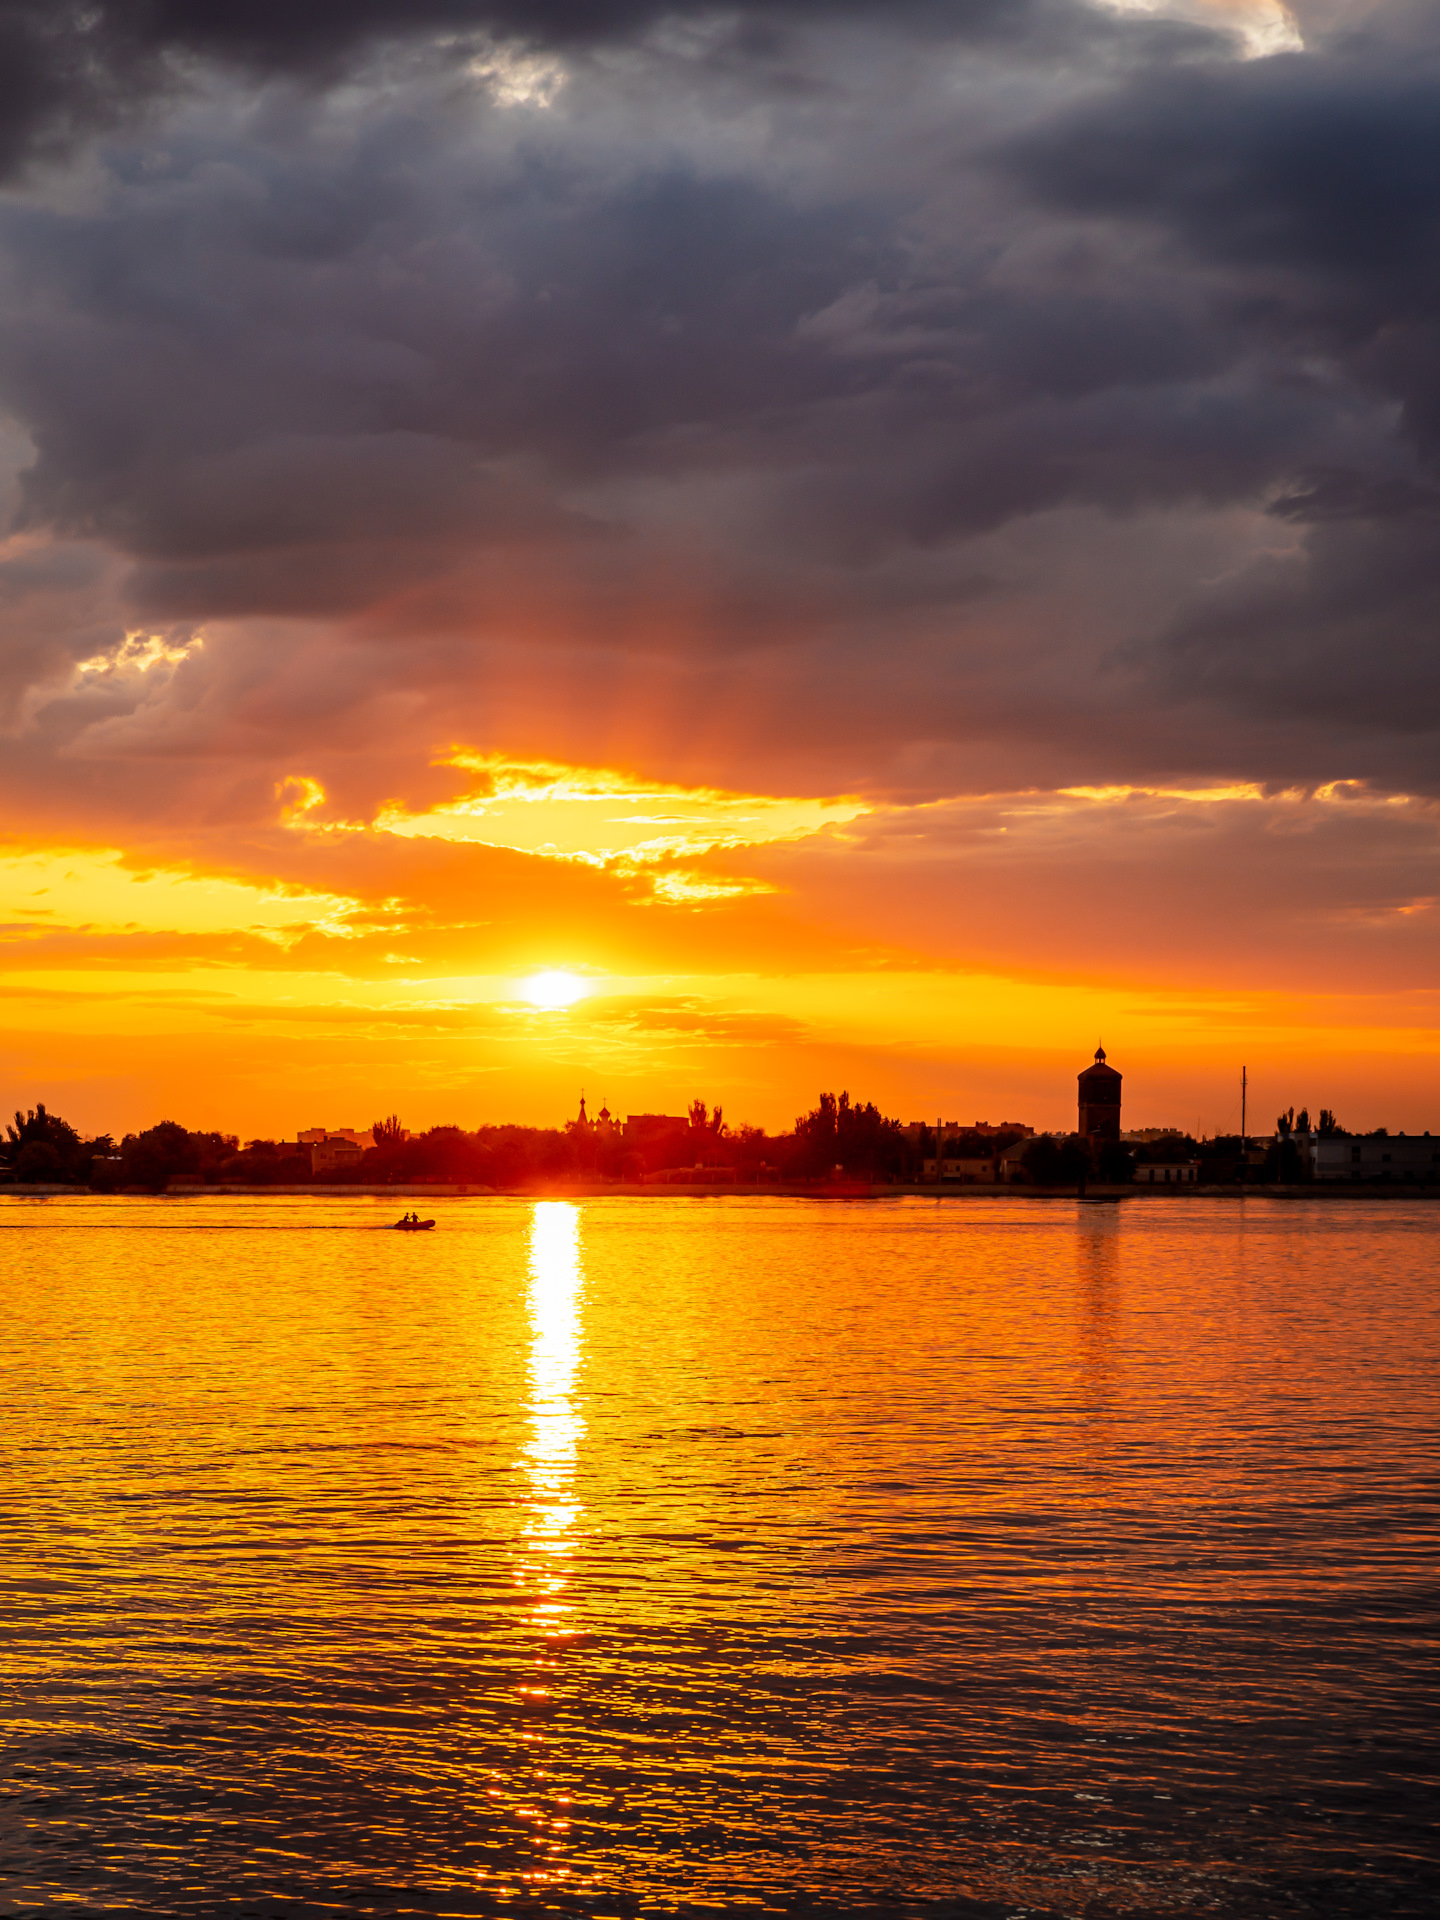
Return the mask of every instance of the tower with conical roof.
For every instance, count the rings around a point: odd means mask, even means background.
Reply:
[[[1108,1065],[1103,1046],[1097,1046],[1093,1064],[1078,1074],[1078,1132],[1097,1146],[1105,1141],[1118,1141],[1120,1137],[1121,1095],[1122,1074]]]

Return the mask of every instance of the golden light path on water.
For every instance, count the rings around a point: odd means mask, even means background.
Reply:
[[[581,1348],[582,1273],[580,1251],[581,1209],[567,1201],[540,1201],[533,1206],[529,1237],[526,1303],[530,1338],[527,1362],[528,1435],[521,1455],[523,1512],[515,1574],[529,1627],[543,1638],[532,1679],[518,1688],[531,1707],[543,1707],[552,1699],[558,1656],[573,1609],[567,1595],[581,1509],[576,1496],[577,1460],[585,1423],[574,1398]],[[572,1884],[572,1870],[560,1854],[569,1828],[568,1797],[556,1793],[543,1737],[535,1729],[522,1736],[534,1749],[527,1773],[531,1791],[515,1810],[528,1823],[534,1837],[535,1857],[514,1874],[520,1885],[535,1894]]]
[[[531,1622],[551,1633],[560,1629],[571,1610],[565,1599],[568,1560],[574,1549],[579,1508],[575,1494],[577,1455],[585,1424],[573,1398],[581,1338],[580,1211],[572,1202],[536,1202],[530,1234],[528,1307],[531,1335],[528,1375],[531,1432],[522,1458],[529,1483],[527,1512],[522,1536],[525,1550],[517,1576],[532,1599]]]

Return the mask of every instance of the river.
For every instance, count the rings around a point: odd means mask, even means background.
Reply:
[[[383,1231],[397,1209],[363,1198],[24,1199],[0,1198],[3,1776],[0,1911],[560,1913],[881,1912],[933,1903],[950,1915],[1422,1915],[1440,1910],[1434,1815],[1440,1435],[1440,1204],[1247,1199],[815,1202],[780,1198],[435,1201],[433,1234]]]

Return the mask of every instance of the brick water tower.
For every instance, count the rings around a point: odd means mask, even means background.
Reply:
[[[1122,1075],[1107,1064],[1104,1048],[1100,1045],[1095,1052],[1094,1063],[1078,1075],[1078,1132],[1097,1146],[1106,1142],[1118,1142],[1120,1137],[1121,1093]]]

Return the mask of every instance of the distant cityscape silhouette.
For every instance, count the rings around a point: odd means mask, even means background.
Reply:
[[[469,1130],[445,1124],[412,1133],[395,1113],[366,1127],[318,1126],[301,1130],[293,1142],[192,1129],[168,1119],[138,1133],[87,1137],[43,1104],[16,1113],[0,1146],[0,1188],[121,1193],[419,1187],[464,1192],[522,1192],[575,1183],[599,1190],[739,1189],[1072,1191],[1085,1194],[1237,1187],[1440,1185],[1440,1136],[1347,1132],[1330,1110],[1286,1109],[1269,1133],[1196,1137],[1178,1127],[1122,1128],[1122,1076],[1099,1045],[1090,1064],[1077,1073],[1077,1126],[1069,1133],[1040,1132],[1022,1121],[897,1120],[847,1093],[826,1093],[784,1133],[728,1121],[698,1097],[682,1113],[590,1114],[582,1092],[575,1117],[553,1129],[500,1123]]]

